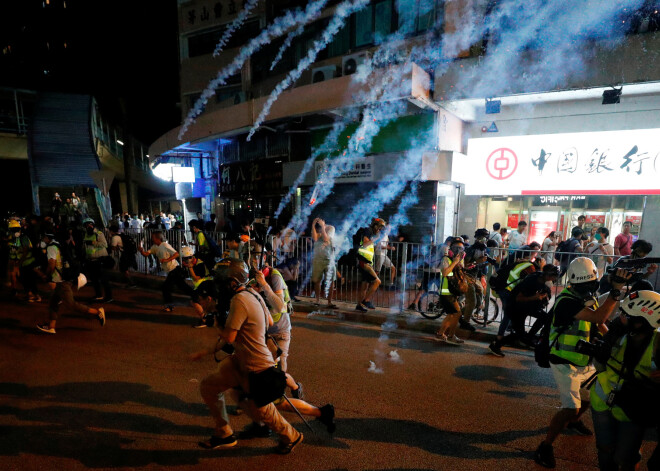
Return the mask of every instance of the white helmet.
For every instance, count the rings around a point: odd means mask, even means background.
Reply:
[[[660,294],[654,291],[646,290],[642,290],[630,293],[621,303],[621,311],[631,317],[640,317],[644,319],[655,329],[660,327]]]
[[[193,250],[191,247],[187,246],[182,246],[180,254],[182,258],[185,258],[192,257],[194,254]]]
[[[572,285],[596,281],[598,280],[598,272],[595,263],[590,258],[584,257],[577,257],[570,264],[567,271],[567,282]]]

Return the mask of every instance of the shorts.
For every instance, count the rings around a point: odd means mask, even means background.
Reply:
[[[328,260],[321,259],[317,259],[312,261],[312,274],[311,281],[315,283],[319,282],[324,279],[326,280],[326,283],[334,281],[336,277],[335,270],[335,264]]]
[[[444,312],[449,315],[457,313],[460,313],[460,309],[456,309],[457,300],[456,296],[452,295],[442,295],[439,297],[441,306]]]
[[[372,273],[373,267],[372,263],[367,263],[359,259],[358,264],[358,269],[360,276],[360,281],[370,283],[376,280],[378,278]]]
[[[559,390],[560,395],[561,407],[565,409],[580,409],[583,402],[589,402],[589,391],[581,388],[582,383],[590,377],[595,371],[594,366],[579,367],[569,364],[556,364],[550,363],[551,369]]]
[[[390,258],[386,255],[380,255],[376,254],[375,257],[374,263],[375,271],[379,273],[382,268],[383,267],[388,268],[392,268],[392,263]]]

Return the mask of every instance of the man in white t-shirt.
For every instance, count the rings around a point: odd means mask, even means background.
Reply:
[[[170,312],[174,311],[172,292],[176,286],[187,295],[192,297],[194,293],[193,289],[186,281],[187,275],[186,271],[182,269],[177,261],[179,254],[169,243],[165,241],[162,231],[153,231],[151,237],[153,244],[148,252],[141,245],[137,248],[143,256],[147,257],[152,254],[156,256],[160,262],[161,268],[167,275],[162,287],[162,292],[164,303],[164,312]]]
[[[140,232],[142,228],[142,222],[138,216],[136,213],[130,221],[130,229],[131,229],[136,232]]]
[[[614,247],[608,243],[607,239],[609,235],[609,230],[605,227],[599,227],[594,237],[596,239],[586,247],[585,253],[589,254],[596,264],[599,278],[602,278],[603,275],[607,266],[613,263]]]
[[[493,231],[490,235],[488,239],[493,240],[498,244],[498,247],[502,247],[503,243],[502,236],[500,233],[501,225],[497,222],[493,224]]]
[[[516,231],[512,231],[508,238],[508,242],[509,254],[513,253],[522,246],[526,244],[527,236],[526,232],[527,227],[527,223],[523,220],[518,223],[518,227]]]
[[[103,308],[96,309],[88,307],[76,301],[73,294],[73,286],[78,290],[77,282],[78,284],[77,275],[72,275],[77,279],[67,279],[67,275],[71,275],[69,271],[65,269],[64,262],[59,244],[56,242],[53,234],[44,234],[41,244],[42,249],[45,248],[48,262],[46,277],[50,277],[50,282],[54,287],[49,306],[49,322],[38,324],[37,327],[40,331],[51,334],[56,334],[55,328],[60,307],[63,306],[81,314],[90,315],[98,319],[101,325],[104,326],[106,322],[105,312]]]

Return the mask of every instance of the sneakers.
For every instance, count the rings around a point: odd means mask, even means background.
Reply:
[[[472,332],[476,331],[476,327],[475,327],[468,321],[466,321],[462,319],[459,320],[459,327],[463,329]]]
[[[281,443],[279,443],[275,450],[278,454],[282,454],[283,455],[291,453],[296,446],[303,440],[303,435],[304,434],[300,433],[298,438],[294,441],[287,444]]]
[[[547,468],[555,468],[556,462],[554,456],[553,449],[552,445],[548,445],[543,441],[539,446],[535,452],[534,457],[534,461],[538,464]]]
[[[37,302],[41,302],[42,298],[38,295],[34,295],[30,294],[28,296],[28,302],[31,303]]]
[[[262,425],[253,422],[249,425],[242,431],[238,435],[237,439],[244,439],[265,438],[269,437],[271,432],[267,425]]]
[[[321,407],[320,406],[321,416],[317,419],[326,426],[327,430],[330,434],[334,433],[336,429],[336,425],[334,422],[335,412],[333,404],[327,404]]]
[[[372,310],[376,309],[374,305],[369,301],[365,301],[363,300],[360,304]]]
[[[206,449],[216,449],[233,447],[238,443],[235,435],[232,434],[224,438],[220,438],[213,435],[207,442],[199,442],[199,446]]]
[[[440,342],[447,342],[447,336],[444,334],[442,334],[436,333],[436,340]]]
[[[445,342],[454,345],[460,345],[464,343],[464,340],[460,339],[455,335],[451,337],[446,337],[446,338]]]
[[[363,303],[358,303],[356,306],[355,310],[356,310],[360,312],[368,312],[368,309],[361,304]]]
[[[408,306],[408,310],[417,311],[417,312],[421,312],[421,308],[419,304],[412,303]]]
[[[297,399],[302,400],[304,399],[304,395],[303,386],[301,382],[296,383],[298,387],[296,390],[291,390],[292,397]]]
[[[40,331],[51,334],[55,334],[56,332],[54,328],[50,328],[49,325],[50,324],[40,324],[42,325],[37,325],[37,327]]]
[[[582,421],[583,420],[579,420],[575,422],[569,422],[566,428],[574,431],[581,435],[586,436],[591,436],[594,434],[593,433],[590,429],[586,427]]]
[[[105,312],[103,308],[99,308],[98,310],[99,312],[97,316],[100,324],[102,326],[104,326],[106,322]]]
[[[173,312],[174,310],[174,306],[172,305],[165,305],[162,310],[164,312]]]
[[[505,356],[500,347],[496,346],[494,342],[489,343],[489,352],[494,355],[498,357],[503,357]]]
[[[202,318],[200,319],[198,319],[198,321],[192,325],[192,327],[198,329],[207,327],[205,320]]]

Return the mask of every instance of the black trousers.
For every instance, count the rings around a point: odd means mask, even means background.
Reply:
[[[546,319],[550,314],[547,314],[541,309],[537,307],[531,309],[525,308],[517,309],[513,312],[508,312],[508,315],[511,321],[512,332],[501,339],[495,341],[495,345],[499,348],[505,345],[514,345],[516,341],[535,336],[545,323]],[[525,321],[529,315],[538,318],[527,333],[525,329]]]
[[[103,267],[103,263],[99,260],[89,260],[86,265],[86,270],[95,292],[95,297],[102,297],[104,292],[106,299],[112,298],[112,289],[107,274],[107,270]]]
[[[163,300],[165,304],[171,304],[173,301],[172,293],[175,287],[187,295],[192,297],[194,294],[194,290],[186,281],[186,273],[179,265],[175,269],[169,272],[163,284],[162,289]]]

